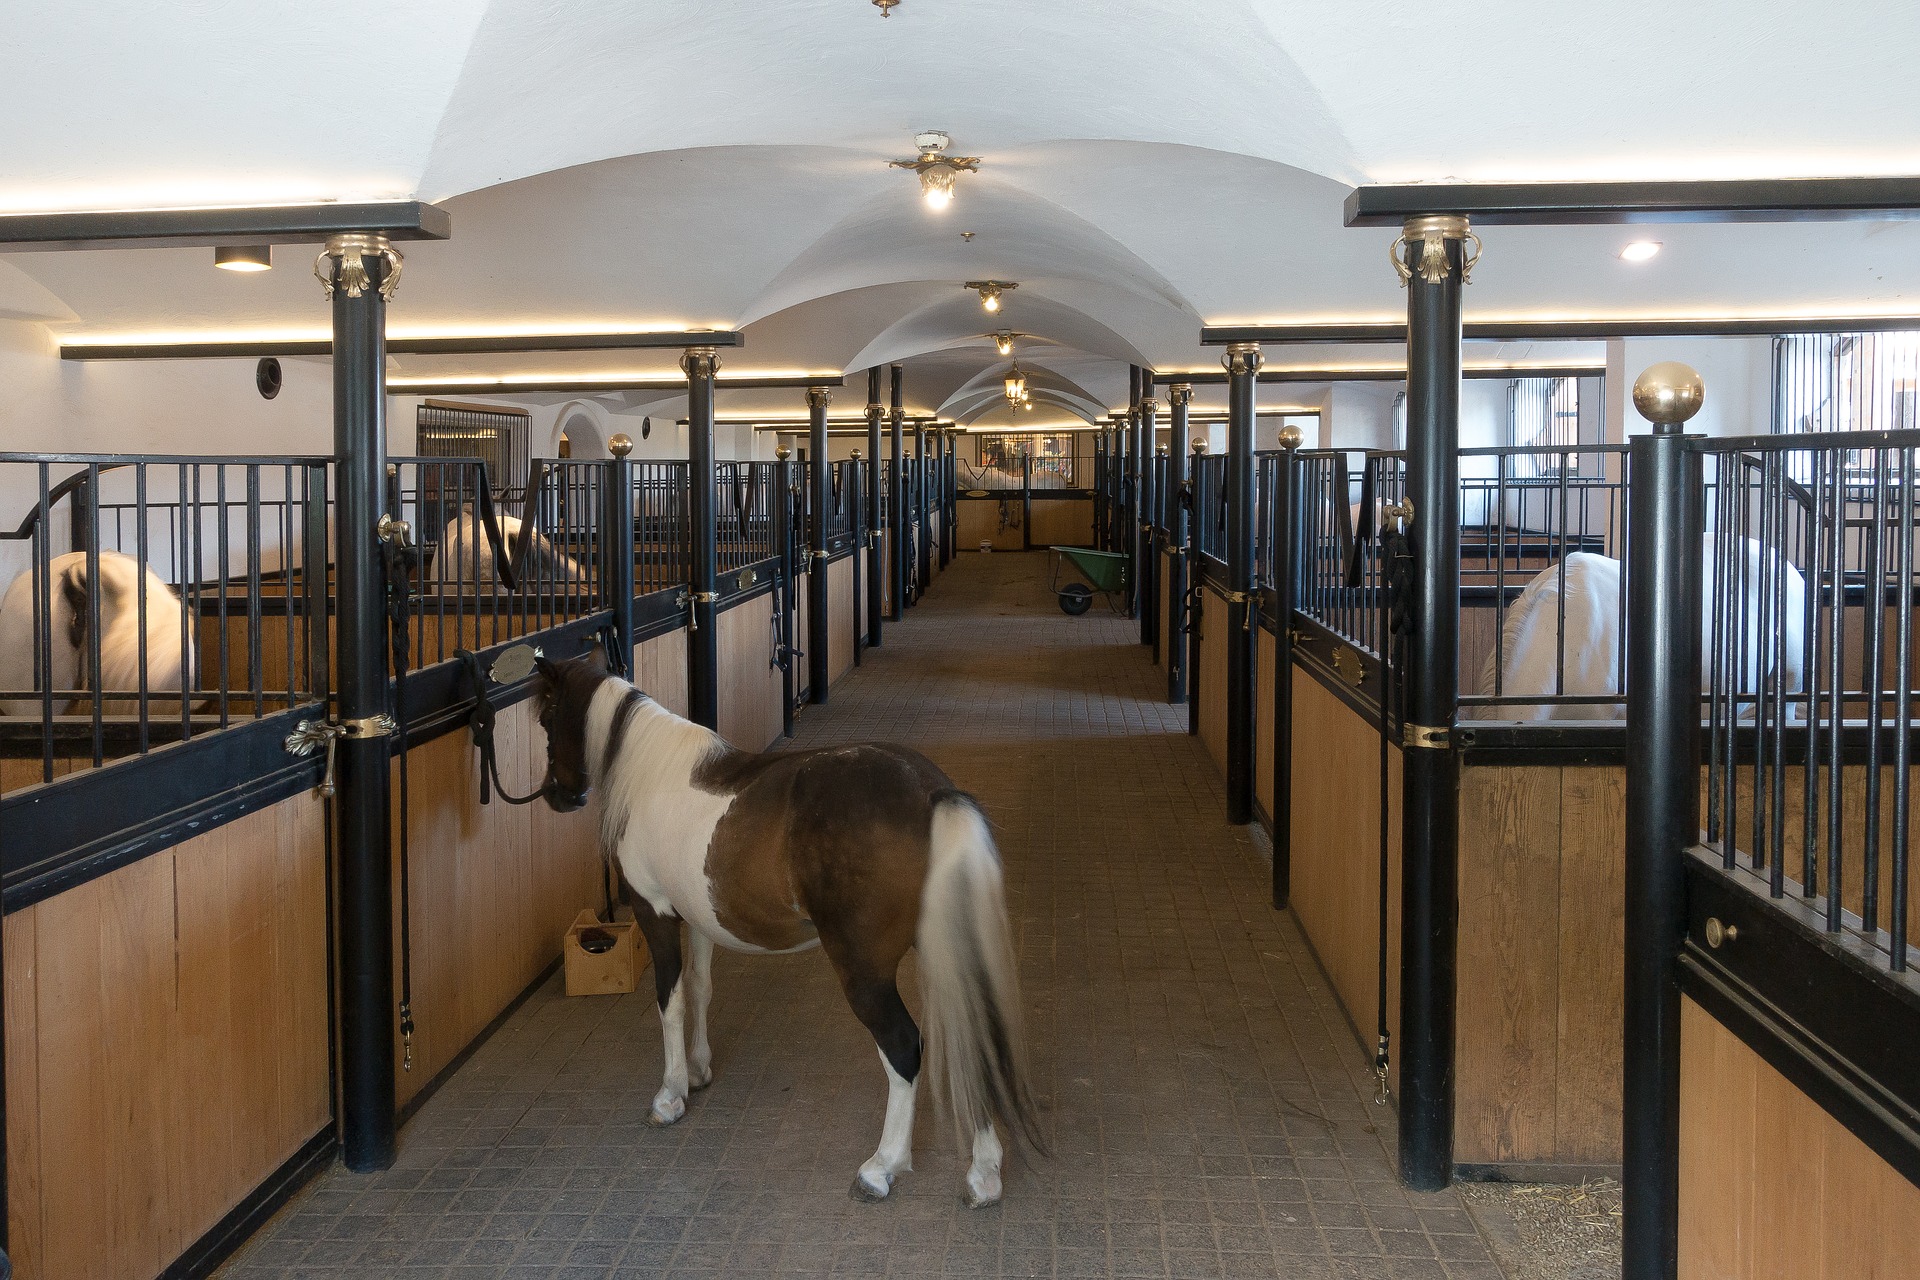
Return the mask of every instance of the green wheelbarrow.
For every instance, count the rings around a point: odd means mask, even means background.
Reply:
[[[1127,554],[1072,547],[1055,547],[1049,575],[1049,589],[1055,594],[1062,611],[1073,617],[1088,612],[1095,590],[1106,595],[1109,607],[1119,613],[1129,588],[1130,558]],[[1087,582],[1059,582],[1064,562],[1069,562]]]

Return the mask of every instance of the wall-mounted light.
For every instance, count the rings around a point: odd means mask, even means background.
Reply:
[[[971,281],[964,284],[963,288],[978,292],[983,309],[989,313],[997,313],[1001,308],[1003,293],[1019,287],[1016,282],[992,281]]]
[[[997,353],[1002,357],[1009,357],[1013,354],[1015,337],[1021,336],[1009,330],[996,332],[990,335],[995,345]]]
[[[1619,256],[1622,260],[1635,263],[1649,261],[1661,251],[1662,243],[1653,241],[1636,241],[1628,244],[1620,252]]]
[[[945,148],[951,144],[947,133],[929,129],[915,135],[915,142],[920,154],[915,159],[890,161],[888,166],[914,170],[919,174],[923,196],[930,208],[943,210],[953,199],[955,175],[960,171],[976,172],[981,160],[977,157],[944,155]]]
[[[271,246],[233,246],[215,248],[215,265],[222,269],[238,272],[259,272],[271,269]]]

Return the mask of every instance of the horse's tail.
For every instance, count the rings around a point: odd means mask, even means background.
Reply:
[[[1027,1085],[1020,998],[998,853],[984,817],[972,798],[958,791],[944,791],[935,797],[931,829],[929,868],[923,889],[918,938],[928,1065],[964,1147],[992,1120],[1040,1151],[1044,1149]]]

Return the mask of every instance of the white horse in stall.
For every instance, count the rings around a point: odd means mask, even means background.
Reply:
[[[492,544],[479,517],[469,508],[450,520],[443,533],[440,550],[446,582],[466,581],[499,593],[509,590],[500,574]],[[583,567],[536,528],[530,531],[524,555],[512,568],[522,590],[529,583],[561,585],[585,583],[587,576]],[[503,514],[496,519],[504,551],[510,556],[522,537],[523,521]]]
[[[1621,565],[1617,559],[1578,551],[1565,558],[1564,591],[1559,564],[1540,572],[1506,611],[1501,649],[1489,649],[1480,672],[1480,693],[1494,694],[1496,661],[1504,654],[1499,690],[1502,697],[1569,695],[1595,696],[1621,693]],[[1732,652],[1745,654],[1735,687],[1742,692],[1756,691],[1773,668],[1766,664],[1776,634],[1786,691],[1803,689],[1805,583],[1799,570],[1756,540],[1742,537],[1733,551],[1738,579],[1728,586],[1728,600],[1745,600],[1740,634],[1722,637]],[[1558,719],[1621,720],[1625,708],[1619,703],[1529,703],[1478,708],[1483,718],[1531,721]],[[1703,542],[1702,687],[1710,680],[1717,575],[1724,555],[1716,534],[1707,534]],[[1784,574],[1782,617],[1772,618],[1772,635],[1760,633],[1763,593]],[[1555,678],[1564,664],[1564,684]]]
[[[171,588],[151,570],[124,553],[100,551],[101,685],[106,692],[138,691],[140,684],[141,646],[140,593],[144,576],[147,687],[150,693],[179,693],[196,668],[192,627],[183,628],[183,604]],[[51,663],[43,681],[35,677],[40,641],[35,632],[34,572],[29,570],[14,578],[0,604],[0,689],[14,692],[48,689],[64,691],[85,689],[89,671],[86,629],[90,615],[87,552],[70,552],[52,558],[47,566],[47,597],[40,612],[50,633]],[[43,712],[40,698],[0,701],[0,714],[35,718]],[[115,699],[105,702],[104,714],[131,714],[138,710],[136,701]],[[55,698],[54,714],[68,714],[75,700]]]

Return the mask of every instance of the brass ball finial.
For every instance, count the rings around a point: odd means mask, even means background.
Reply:
[[[1158,456],[1163,457],[1169,456],[1170,452],[1170,445],[1162,443],[1157,446],[1157,452]]]
[[[779,444],[775,450],[775,456],[778,461],[786,461],[791,455],[791,450],[786,444]]]
[[[857,462],[862,459],[863,455],[859,449],[855,449],[851,451],[850,457],[853,461]]]
[[[1207,453],[1208,445],[1206,440],[1200,438],[1196,438],[1192,440],[1190,448],[1192,453],[1197,456]]]
[[[1633,386],[1632,397],[1635,408],[1648,421],[1670,428],[1678,428],[1698,412],[1704,402],[1704,384],[1699,374],[1688,365],[1678,362],[1662,362],[1649,367],[1639,377]]]
[[[634,446],[631,437],[624,433],[617,433],[609,439],[608,446],[611,456],[618,459],[623,459],[630,455]]]
[[[1290,451],[1298,448],[1304,441],[1304,433],[1298,425],[1292,424],[1282,426],[1278,434],[1278,442],[1282,448]]]

